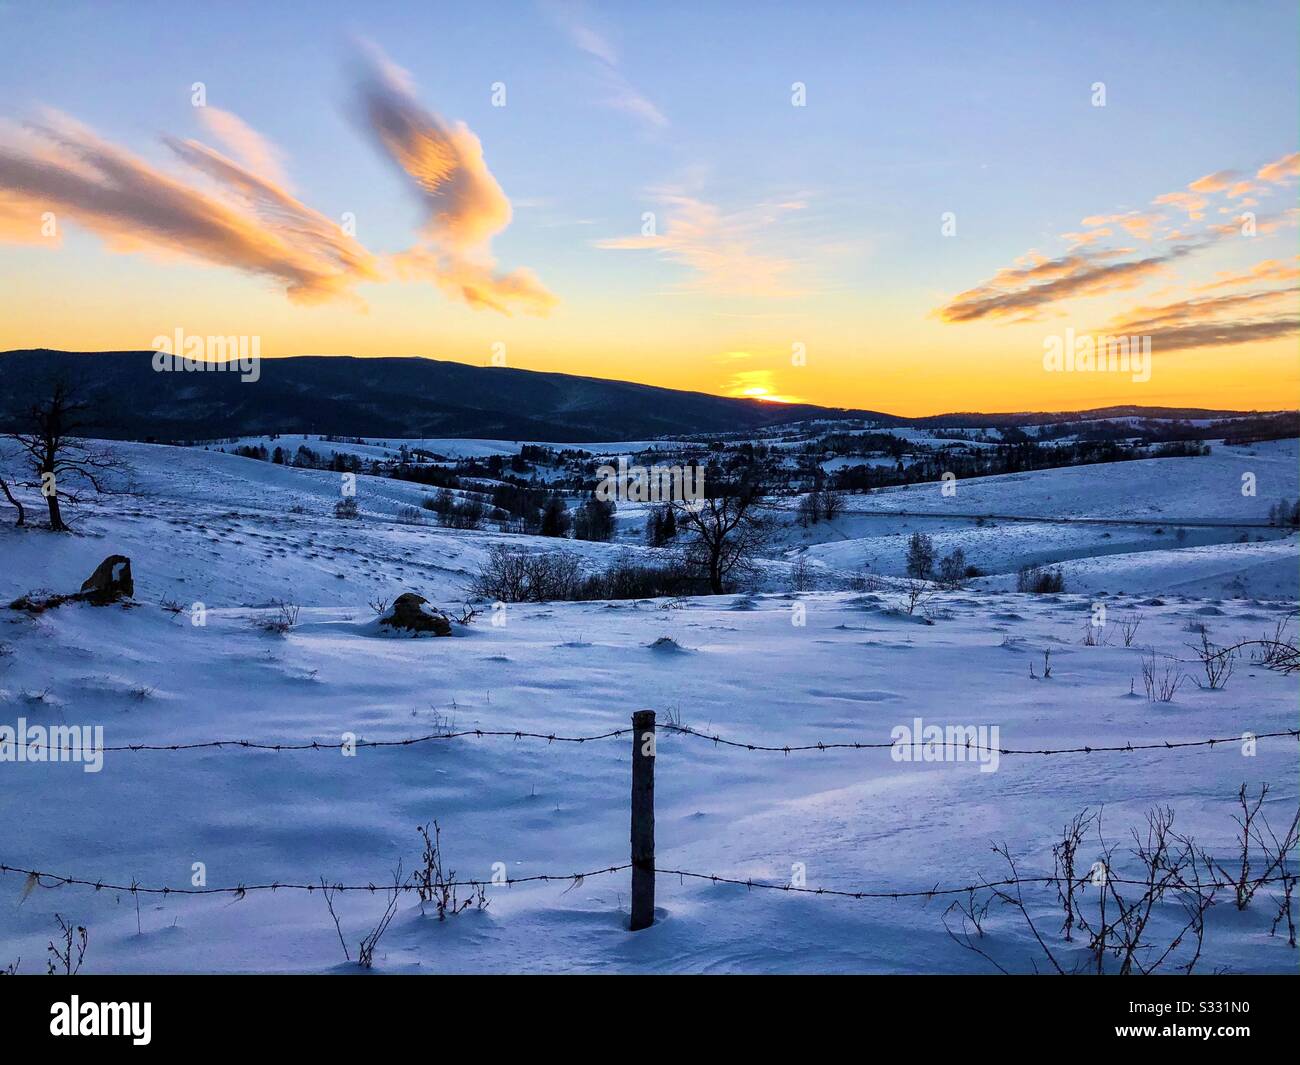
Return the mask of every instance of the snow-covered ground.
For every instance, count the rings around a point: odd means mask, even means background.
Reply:
[[[240,446],[264,446],[270,451],[279,446],[292,456],[301,445],[327,457],[335,453],[354,454],[364,458],[394,459],[403,445],[412,451],[426,451],[451,459],[487,458],[493,455],[509,456],[519,453],[521,447],[530,445],[543,447],[556,451],[570,450],[585,451],[595,456],[630,454],[653,449],[668,449],[685,445],[681,441],[655,440],[582,443],[561,443],[470,438],[398,438],[368,439],[363,443],[322,440],[319,435],[286,434],[275,436],[248,436],[205,446],[232,452]]]
[[[65,605],[36,616],[0,607],[0,725],[103,725],[106,745],[190,743],[215,739],[336,743],[470,729],[589,735],[627,726],[633,709],[753,744],[885,743],[900,724],[997,725],[1002,748],[1037,749],[1230,737],[1295,728],[1296,680],[1241,659],[1223,691],[1198,688],[1191,648],[1204,625],[1217,645],[1265,635],[1297,612],[1300,544],[1277,531],[1189,530],[1179,547],[1177,521],[1262,522],[1274,500],[1298,493],[1295,441],[1167,459],[963,481],[954,500],[927,485],[851,498],[852,511],[829,525],[784,529],[755,593],[671,601],[520,605],[485,613],[451,640],[386,637],[368,604],[410,590],[455,608],[491,543],[505,539],[551,549],[556,541],[403,524],[396,517],[430,493],[417,484],[358,476],[359,521],[336,520],[339,474],[287,468],[200,449],[118,444],[134,471],[136,496],[82,506],[75,536],[0,526],[0,603],[39,587],[72,592],[107,554],[131,556],[138,606]],[[574,873],[628,862],[629,738],[572,744],[508,738],[460,738],[407,747],[265,752],[239,748],[106,752],[100,773],[72,764],[0,762],[0,863],[95,880],[188,888],[200,862],[209,886],[326,881],[383,885],[399,858],[409,873],[420,857],[416,826],[437,818],[447,862],[464,880]],[[1252,757],[1238,744],[1126,753],[1004,756],[991,773],[970,762],[898,762],[887,749],[763,753],[664,733],[655,767],[659,866],[785,884],[800,867],[810,889],[923,891],[1005,875],[989,844],[1006,841],[1026,873],[1048,874],[1061,825],[1082,808],[1099,809],[1120,851],[1152,805],[1171,805],[1178,829],[1229,861],[1236,789],[1271,782],[1267,813],[1280,832],[1296,810],[1296,740],[1262,739]],[[487,888],[490,905],[442,922],[407,895],[375,954],[379,971],[777,972],[991,972],[991,966],[945,933],[946,899],[842,899],[659,877],[656,925],[628,934],[628,873]],[[21,956],[20,972],[42,971],[56,912],[90,929],[84,971],[351,971],[320,892],[150,897],[41,883],[0,875],[0,969]],[[872,560],[872,572],[898,575],[907,534],[932,530],[941,553],[957,542],[988,575],[964,591],[941,592],[913,616],[890,579],[876,591],[789,591],[788,561],[804,553],[829,589]],[[1242,912],[1226,901],[1211,911],[1201,970],[1294,972],[1296,952],[1268,933],[1276,907],[1267,888]],[[1024,922],[995,906],[980,945],[1006,969],[1044,966]],[[1068,595],[1034,596],[1011,592],[1020,560],[1064,559]],[[334,903],[351,954],[385,907],[381,893],[339,895]],[[1168,520],[1168,528],[970,521],[943,512]],[[1160,666],[1187,675],[1170,703],[1146,700],[1141,665],[1153,648]],[[282,637],[255,628],[280,599],[302,605],[296,626]],[[1026,889],[1042,928],[1060,926],[1054,890]],[[596,565],[636,546],[565,543]],[[1182,925],[1172,899],[1157,910],[1154,939]],[[1109,619],[1100,646],[1082,640],[1099,602]],[[1141,617],[1135,640],[1125,647],[1117,622]],[[1257,473],[1258,497],[1241,496],[1241,473]],[[894,517],[890,510],[929,511],[943,518]]]
[[[1169,522],[1263,523],[1279,497],[1296,498],[1300,442],[1293,440],[1270,441],[1243,447],[1214,442],[1209,456],[1147,459],[958,480],[945,492],[941,483],[886,488],[869,494],[849,497],[851,510],[864,513],[901,510],[932,514],[975,513]]]
[[[917,531],[930,535],[940,556],[958,548],[982,573],[1012,575],[986,583],[999,588],[1015,587],[1014,573],[1021,565],[1066,562],[1067,588],[1083,592],[1154,592],[1169,590],[1221,596],[1295,596],[1300,544],[1282,530],[1267,527],[1269,507],[1300,494],[1300,452],[1294,439],[1240,447],[1216,444],[1208,457],[1151,459],[958,480],[946,491],[941,483],[895,487],[846,497],[846,513],[807,529],[789,527],[779,538],[791,558],[798,551],[821,575],[857,571],[896,576],[904,572],[909,537]],[[1015,517],[1049,520],[1017,521]]]

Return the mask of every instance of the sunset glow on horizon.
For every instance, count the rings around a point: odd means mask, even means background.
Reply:
[[[68,42],[56,65],[34,48],[11,55],[0,73],[0,349],[146,350],[158,334],[258,335],[263,355],[415,356],[616,379],[771,402],[863,408],[910,416],[956,411],[1077,410],[1118,404],[1273,410],[1300,406],[1297,90],[1295,5],[1259,4],[1240,23],[1186,9],[1055,10],[1050,18],[923,5],[904,11],[871,5],[815,14],[759,3],[744,16],[691,4],[650,8],[511,2],[446,19],[433,10],[366,12],[327,2],[314,15],[258,9],[263,26],[252,49],[238,3],[172,18],[150,3],[125,9],[0,5],[0,32]],[[1064,336],[1149,338],[1149,374],[1093,367],[1051,370],[1043,353]],[[1122,41],[1096,30],[1122,13],[1132,32]]]

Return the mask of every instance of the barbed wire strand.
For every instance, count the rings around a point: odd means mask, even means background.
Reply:
[[[400,884],[371,882],[366,884],[273,882],[222,887],[147,887],[134,882],[130,884],[118,884],[101,879],[93,880],[0,864],[0,875],[19,874],[34,880],[34,885],[43,887],[76,886],[135,894],[199,896],[204,895],[234,895],[239,897],[256,892],[302,891],[361,892],[415,891],[420,886],[409,880]],[[538,874],[501,880],[445,880],[436,886],[469,887],[509,886],[533,882],[580,882],[586,878],[620,872],[632,868],[631,862],[584,872],[565,874]]]
[[[102,879],[92,880],[37,870],[0,864],[0,874],[19,874],[45,888],[75,886],[134,894],[195,896],[230,895],[240,898],[255,892],[365,892],[416,891],[420,886],[414,882],[350,884],[319,881],[313,883],[279,882],[219,887],[176,888],[113,883]],[[1070,883],[1080,887],[1093,883],[1091,874],[1072,879],[1055,875],[1024,876],[981,881],[963,885],[914,890],[858,890],[808,887],[656,866],[653,871],[658,875],[743,887],[749,889],[854,899],[886,899],[931,898],[1024,884],[1045,885]],[[443,882],[446,887],[484,888],[538,882],[571,882],[576,884],[593,877],[618,873],[634,868],[632,862],[572,874],[538,874],[501,880],[455,880]],[[1186,885],[1189,889],[1237,888],[1233,881],[1202,881]],[[1250,881],[1255,885],[1294,882],[1297,874],[1291,873]],[[1106,883],[1134,886],[1151,886],[1147,880],[1129,879],[1107,874]]]
[[[276,752],[408,747],[432,742],[468,738],[499,738],[544,740],[548,743],[582,744],[627,736],[634,732],[630,726],[590,735],[566,735],[518,730],[489,730],[473,729],[434,733],[389,740],[318,741],[287,743],[228,739],[172,744],[129,744],[95,747],[94,751],[105,753],[178,751],[228,748]],[[962,742],[955,745],[972,754],[997,754],[1001,756],[1047,756],[1076,754],[1127,753],[1145,750],[1169,750],[1233,744],[1251,740],[1291,737],[1300,739],[1300,728],[1263,733],[1245,732],[1238,735],[1179,741],[1163,740],[1145,743],[1030,749],[996,747],[972,742]],[[726,738],[686,726],[660,722],[656,726],[658,731],[701,739],[719,746],[756,752],[789,754],[814,751],[919,748],[954,745],[942,740],[871,742],[840,741],[774,745]],[[4,743],[3,747],[32,752],[56,750],[62,753],[75,749],[76,745],[26,744]]]

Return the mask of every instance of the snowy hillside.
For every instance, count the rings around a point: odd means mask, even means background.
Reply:
[[[969,480],[949,499],[934,484],[851,496],[847,513],[804,529],[785,514],[753,592],[672,600],[490,605],[451,639],[399,639],[380,627],[369,604],[415,590],[440,607],[459,608],[492,543],[573,551],[598,567],[626,552],[652,559],[626,506],[622,542],[584,542],[401,521],[431,493],[426,485],[358,474],[359,519],[338,520],[339,473],[286,467],[199,448],[120,443],[136,494],[81,505],[73,535],[0,523],[0,604],[40,588],[72,593],[106,555],[131,557],[135,606],[64,605],[38,613],[0,607],[0,725],[103,725],[105,745],[172,745],[224,740],[324,745],[320,750],[108,750],[100,773],[75,764],[0,763],[0,863],[95,881],[190,888],[199,862],[210,886],[385,882],[400,857],[408,874],[420,859],[416,826],[438,819],[446,861],[464,880],[595,871],[628,862],[629,737],[574,743],[472,736],[342,754],[334,744],[474,730],[589,736],[627,727],[634,709],[653,708],[661,721],[763,746],[888,742],[903,724],[998,726],[1001,749],[1042,750],[1236,737],[1295,728],[1295,680],[1242,656],[1223,689],[1209,691],[1193,649],[1203,626],[1219,646],[1295,627],[1300,544],[1280,529],[1190,528],[1177,541],[1177,522],[1264,523],[1270,502],[1299,493],[1293,441],[1214,453]],[[1178,829],[1230,861],[1235,797],[1242,782],[1274,784],[1266,810],[1279,833],[1295,811],[1295,738],[1169,750],[1001,756],[993,772],[971,762],[898,762],[890,749],[760,752],[664,731],[657,756],[657,863],[661,868],[851,892],[922,892],[1006,875],[990,844],[1006,842],[1025,872],[1048,874],[1062,825],[1082,809],[1100,810],[1123,869],[1129,832],[1155,804],[1173,807]],[[567,882],[487,886],[487,903],[442,922],[408,894],[375,952],[375,969],[390,972],[991,972],[991,965],[947,935],[944,912],[955,898],[857,899],[760,890],[660,874],[655,926],[629,935],[627,871]],[[0,876],[0,962],[38,971],[58,912],[90,929],[84,971],[351,971],[321,892],[251,891],[245,896],[141,896],[10,876]],[[1202,969],[1293,972],[1296,953],[1270,931],[1277,894],[1267,886],[1243,912],[1224,901],[1209,913]],[[901,581],[908,534],[926,529],[942,552],[959,543],[986,574],[962,590],[932,590],[912,614]],[[1023,920],[1001,907],[988,914],[982,946],[1002,967],[1021,972],[1043,961]],[[382,892],[336,896],[341,933],[352,950],[384,911]],[[1023,560],[1066,561],[1064,595],[1013,592]],[[953,516],[957,513],[1158,520],[1166,527],[984,521]],[[1171,701],[1147,700],[1142,676],[1145,663],[1181,678]],[[1026,888],[1045,927],[1060,924],[1054,889]],[[280,636],[255,625],[278,616],[279,599],[302,607],[295,624]],[[1171,900],[1156,911],[1156,937],[1177,932],[1180,908]],[[792,561],[808,559],[816,591],[792,591]],[[1087,639],[1098,603],[1106,609],[1100,642]],[[1244,471],[1257,473],[1259,497],[1241,497]],[[864,567],[885,579],[854,591]]]

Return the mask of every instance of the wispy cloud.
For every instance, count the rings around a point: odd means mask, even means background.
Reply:
[[[332,222],[274,183],[196,141],[164,140],[180,158],[212,180],[214,192],[171,174],[106,141],[66,116],[50,112],[42,122],[31,124],[29,138],[0,144],[0,196],[8,205],[7,212],[36,216],[48,210],[95,233],[113,250],[186,257],[269,277],[282,284],[291,301],[310,303],[350,296],[349,289],[358,281],[379,279],[375,257]]]
[[[1300,332],[1300,314],[1296,314],[1297,288],[1256,291],[1225,296],[1197,297],[1155,306],[1138,306],[1111,322],[1104,331],[1111,334],[1151,336],[1153,351],[1162,352],[1245,343],[1280,338]],[[1291,313],[1277,313],[1284,308]]]
[[[1300,176],[1300,152],[1294,152],[1261,167],[1256,174],[1257,179],[1273,183],[1282,183]]]
[[[246,167],[254,173],[285,189],[292,188],[283,168],[283,154],[279,148],[233,113],[213,106],[196,109],[204,128],[214,137]]]
[[[0,126],[0,241],[42,241],[41,222],[46,213],[95,233],[115,252],[185,257],[275,279],[293,302],[310,303],[342,299],[364,306],[353,290],[358,283],[423,277],[471,307],[545,314],[557,300],[529,269],[498,273],[490,253],[490,240],[511,221],[510,203],[484,161],[481,143],[463,123],[450,124],[418,105],[404,75],[375,52],[367,58],[358,91],[364,128],[411,183],[426,210],[418,244],[409,250],[385,258],[372,253],[334,221],[297,199],[286,179],[280,150],[235,114],[213,107],[196,109],[204,129],[226,152],[196,140],[166,135],[161,140],[187,169],[173,173],[109,142],[67,116],[52,112],[24,128]]]
[[[45,221],[42,216],[47,209],[25,197],[8,193],[0,188],[0,242],[23,244],[39,244],[48,243],[57,247],[59,230],[56,224],[51,237],[44,229]]]
[[[1266,259],[1256,264],[1244,273],[1221,273],[1216,281],[1198,287],[1198,291],[1208,291],[1245,285],[1272,282],[1287,282],[1300,280],[1300,265],[1275,259]]]
[[[1206,197],[1189,191],[1174,191],[1157,196],[1152,202],[1158,205],[1168,205],[1186,212],[1190,220],[1199,220],[1204,218],[1204,210],[1209,201]]]
[[[366,47],[360,57],[357,90],[359,119],[364,129],[405,178],[426,211],[419,244],[391,259],[401,277],[425,278],[474,307],[510,313],[513,308],[544,315],[558,300],[528,269],[497,274],[489,242],[509,224],[512,216],[511,204],[484,160],[481,142],[463,122],[450,123],[421,105],[415,96],[409,76],[372,47]]]
[[[566,33],[577,48],[593,59],[605,90],[605,104],[632,115],[652,129],[664,129],[670,124],[667,117],[656,104],[630,82],[620,69],[620,58],[617,50],[607,37],[591,26],[575,3],[551,3],[544,6],[553,19]]]
[[[1073,246],[1085,246],[1110,237],[1113,231],[1107,225],[1100,228],[1076,232],[1061,233],[1061,237]]]
[[[1050,259],[1028,266],[1003,269],[987,282],[960,294],[939,310],[938,317],[949,323],[992,319],[1035,321],[1048,306],[1067,299],[1132,289],[1163,272],[1168,262],[1190,252],[1191,248],[1179,246],[1165,253],[1129,260],[1114,261],[1116,253],[1103,250],[1091,252],[1083,250],[1055,259]]]
[[[1220,170],[1204,176],[1190,183],[1187,188],[1194,193],[1212,193],[1222,191],[1234,184],[1239,176],[1238,172],[1231,170]]]
[[[1086,227],[1100,227],[1117,226],[1136,239],[1148,241],[1154,237],[1157,225],[1164,219],[1159,212],[1139,211],[1135,210],[1116,214],[1090,216],[1083,219],[1081,224]],[[1067,238],[1078,234],[1066,234]],[[1079,244],[1088,241],[1074,241]]]
[[[1253,233],[1263,236],[1298,221],[1295,208],[1265,216],[1243,215],[1242,209],[1255,203],[1240,197],[1269,191],[1235,170],[1223,169],[1204,175],[1182,189],[1158,195],[1151,202],[1153,208],[1092,215],[1082,219],[1083,230],[1061,234],[1071,247],[1064,253],[1051,259],[1032,251],[1010,267],[998,270],[990,279],[954,297],[935,313],[944,322],[964,322],[981,320],[1032,321],[1044,315],[1052,306],[1072,299],[1134,289],[1158,276],[1168,275],[1171,263],[1232,237],[1242,236],[1248,216]],[[1272,335],[1269,330],[1284,329],[1284,324],[1253,321],[1237,323],[1241,329],[1223,327],[1216,333],[1192,332],[1190,322],[1181,342],[1186,346],[1202,335],[1250,337]],[[1256,180],[1280,185],[1300,173],[1300,152],[1260,167]],[[1138,256],[1133,249],[1109,247],[1109,239],[1119,230],[1151,247]],[[1218,214],[1234,216],[1227,222],[1205,223],[1206,211],[1220,195]],[[1174,226],[1159,208],[1170,208],[1187,215],[1186,229]],[[1255,276],[1241,280],[1242,284],[1282,278],[1288,268],[1277,264],[1269,267],[1275,277]],[[1192,314],[1196,304],[1189,300],[1182,311]],[[1237,284],[1236,280],[1222,280],[1213,287]]]
[[[1296,302],[1297,289],[1274,289],[1220,296],[1196,297],[1155,306],[1139,305],[1132,308],[1112,323],[1112,329],[1132,333],[1145,333],[1169,326],[1221,320],[1244,313],[1256,313],[1283,305],[1290,305]]]
[[[760,234],[779,216],[801,208],[799,202],[766,205],[753,211],[724,214],[717,206],[673,190],[663,190],[657,196],[665,208],[662,232],[597,240],[594,246],[605,249],[654,251],[666,259],[688,266],[695,273],[687,288],[714,294],[781,298],[801,294],[801,290],[789,280],[796,263],[791,259],[766,252],[759,247]]]

